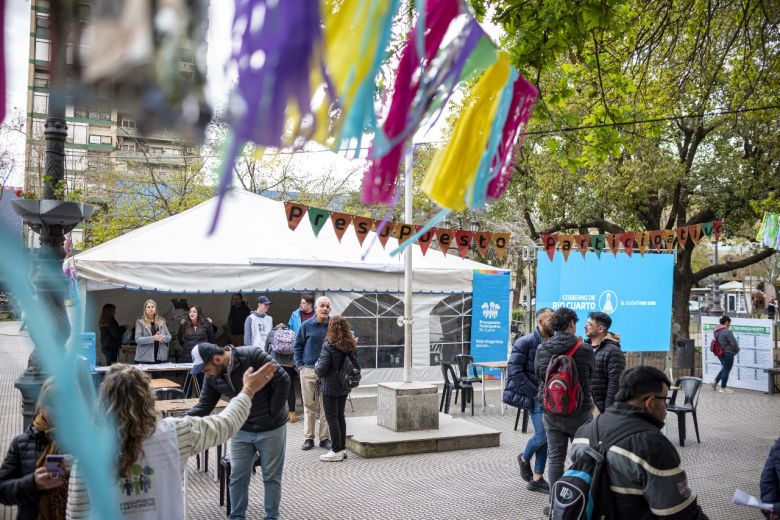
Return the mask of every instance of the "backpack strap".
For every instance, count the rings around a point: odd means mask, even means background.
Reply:
[[[590,447],[596,450],[603,449],[602,453],[606,454],[612,446],[626,438],[637,433],[650,430],[652,426],[641,424],[637,424],[627,429],[621,429],[606,437],[599,443],[600,436],[598,430],[598,422],[602,415],[599,415],[594,419],[590,434]]]
[[[574,344],[572,348],[565,353],[566,356],[572,357],[580,346],[584,343],[582,339],[578,339],[578,341]]]

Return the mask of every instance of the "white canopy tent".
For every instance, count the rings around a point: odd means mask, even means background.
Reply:
[[[229,310],[229,292],[269,294],[274,301],[270,312],[275,322],[286,321],[298,302],[299,294],[329,295],[335,313],[347,315],[360,338],[361,358],[366,364],[364,383],[402,379],[402,357],[403,329],[393,323],[403,312],[403,255],[392,257],[388,253],[397,246],[397,239],[389,238],[385,249],[378,242],[369,250],[376,233],[370,232],[361,246],[353,229],[347,229],[340,243],[331,224],[327,222],[317,237],[305,216],[294,232],[288,228],[284,203],[240,190],[232,190],[224,202],[216,232],[209,237],[206,233],[216,211],[216,197],[175,216],[146,226],[77,255],[74,260],[82,291],[86,291],[88,319],[85,330],[95,330],[99,310],[105,302],[115,303],[119,322],[131,325],[140,313],[144,298],[156,298],[163,314],[167,312],[162,300],[169,298],[186,298],[189,305],[200,305],[219,327]],[[417,380],[441,380],[437,351],[441,356],[441,343],[452,344],[452,348],[467,348],[468,332],[455,342],[454,334],[440,329],[457,324],[463,329],[469,316],[473,270],[495,268],[451,254],[446,256],[432,248],[424,256],[417,244],[407,249],[413,253],[414,318],[413,369]],[[251,309],[255,298],[247,298]],[[431,313],[444,318],[434,320]],[[360,257],[368,250],[365,260]]]

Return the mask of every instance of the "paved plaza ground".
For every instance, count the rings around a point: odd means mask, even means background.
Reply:
[[[500,412],[498,383],[488,385],[488,409],[481,409],[481,395],[477,391],[475,415],[461,414],[459,406],[451,408],[452,415],[501,431],[501,446],[494,448],[365,460],[352,453],[344,463],[320,463],[317,457],[323,450],[301,451],[303,432],[302,421],[288,425],[287,449],[281,514],[285,519],[447,519],[460,518],[483,519],[540,519],[546,496],[527,491],[520,477],[515,457],[530,435],[513,430],[515,411],[509,407],[503,417]],[[698,405],[702,444],[696,443],[690,418],[688,443],[679,450],[693,490],[698,494],[700,504],[712,520],[757,520],[763,517],[754,510],[732,506],[729,501],[736,487],[757,495],[760,472],[771,445],[780,434],[780,394],[770,397],[763,393],[737,390],[733,395],[718,394],[705,386]],[[10,441],[22,428],[20,393],[12,385],[25,367],[30,348],[29,338],[17,335],[18,323],[0,323],[0,448],[5,452]],[[217,519],[225,517],[225,510],[219,506],[219,485],[213,478],[213,449],[211,474],[196,471],[193,458],[189,466],[188,519]],[[259,474],[252,477],[248,519],[262,519],[262,480]],[[360,389],[360,394],[369,396],[354,399],[354,413],[347,405],[347,416],[372,415],[375,410],[375,400],[368,389]],[[678,447],[676,417],[669,417],[666,433]],[[16,517],[13,508],[0,506],[0,520],[10,520]]]

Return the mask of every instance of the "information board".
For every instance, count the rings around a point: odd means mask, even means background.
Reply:
[[[561,252],[556,252],[552,262],[544,251],[539,251],[537,255],[538,270],[536,308],[549,307],[555,310],[560,307],[568,307],[576,311],[579,318],[576,334],[584,336],[584,324],[590,312],[599,311],[609,314],[613,321],[610,330],[621,337],[621,348],[625,351],[668,351],[670,346],[673,269],[673,254],[635,254],[630,257],[624,253],[612,254],[604,251],[599,258],[594,252],[588,252],[584,258],[577,252],[572,252],[566,262]]]
[[[740,351],[735,358],[734,364],[729,376],[727,386],[765,392],[768,386],[767,373],[762,370],[768,368],[773,368],[773,348],[774,342],[772,321],[768,319],[732,318],[731,329],[737,339]],[[703,339],[702,358],[703,383],[712,383],[722,367],[720,361],[709,349],[715,328],[719,325],[719,317],[702,316],[701,321],[701,327]]]

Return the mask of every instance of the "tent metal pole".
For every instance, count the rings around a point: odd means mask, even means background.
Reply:
[[[404,283],[405,287],[404,300],[404,383],[412,383],[412,359],[413,317],[412,313],[413,309],[412,296],[413,292],[412,283],[412,260],[413,246],[408,246],[404,252]],[[404,221],[410,225],[413,221],[413,181],[412,172],[414,157],[414,144],[412,143],[405,159],[405,166],[404,177],[405,187],[404,200],[405,204],[404,213]]]

